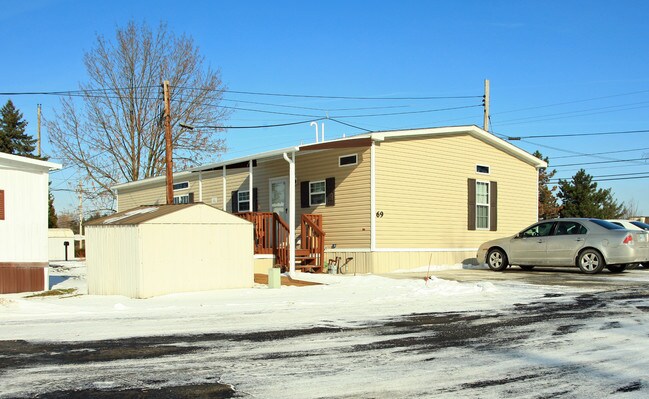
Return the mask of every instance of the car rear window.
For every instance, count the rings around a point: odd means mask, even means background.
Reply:
[[[644,223],[639,221],[631,221],[632,224],[636,226],[645,230],[649,230],[649,224]]]
[[[609,230],[618,230],[623,229],[625,228],[621,226],[604,220],[598,219],[590,219],[589,221],[594,223]]]

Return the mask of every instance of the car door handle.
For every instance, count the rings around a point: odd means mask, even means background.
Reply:
[[[541,243],[545,242],[543,241],[545,240],[540,239],[536,242]]]
[[[575,241],[579,242],[583,241],[583,238],[576,238]]]

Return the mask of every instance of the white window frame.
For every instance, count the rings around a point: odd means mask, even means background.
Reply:
[[[185,195],[181,195],[175,196],[173,198],[173,204],[189,204],[189,194],[183,194]]]
[[[352,154],[343,155],[339,156],[339,167],[346,167],[358,165],[358,154],[356,153]],[[355,157],[355,162],[353,163],[342,165],[341,166],[341,162],[342,158],[351,157]]]
[[[174,188],[173,191],[178,191],[185,190],[189,189],[189,183],[188,181],[185,181],[176,183],[173,184],[174,186],[179,185],[186,184],[186,187],[178,188],[179,189]]]
[[[491,205],[490,200],[491,192],[490,181],[482,181],[476,180],[476,208],[475,212],[476,222],[476,230],[490,230],[490,223]],[[479,217],[478,208],[480,207],[486,207],[487,211],[487,223],[486,227],[479,227]],[[486,203],[480,203],[478,199],[478,186],[481,184],[486,184],[487,190]]]
[[[316,181],[310,181],[309,184],[309,206],[313,206],[326,205],[326,180],[318,180]],[[317,184],[321,182],[324,186],[324,190],[315,192],[312,189],[313,185]],[[322,202],[314,203],[312,199],[314,195],[319,195],[322,194],[323,198]]]
[[[489,165],[481,164],[476,164],[476,166],[475,170],[477,174],[486,175],[490,175],[490,170],[491,170]],[[483,167],[488,169],[488,172],[482,172],[478,171],[479,166],[480,167]]]
[[[237,193],[237,212],[251,212],[252,210],[251,205],[250,190],[239,190]],[[241,198],[241,194],[243,194],[244,193],[248,193],[248,199],[242,201]],[[241,204],[243,203],[248,203],[248,209],[244,210],[242,210]]]

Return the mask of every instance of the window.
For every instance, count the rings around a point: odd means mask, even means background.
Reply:
[[[5,220],[5,207],[4,194],[4,190],[0,190],[0,220]]]
[[[481,165],[476,165],[476,172],[480,174],[489,174],[490,172],[490,168],[489,166]]]
[[[189,188],[189,182],[179,182],[181,183],[177,183],[173,184],[173,189],[174,191],[181,190]]]
[[[489,182],[476,182],[476,229],[489,229]]]
[[[358,163],[357,154],[352,154],[350,155],[339,156],[339,167],[356,165]]]
[[[557,222],[557,226],[554,235],[566,235],[583,234],[587,234],[587,229],[582,225],[576,222],[568,221],[562,222]]]
[[[589,221],[594,223],[609,230],[618,230],[623,229],[625,228],[621,226],[604,220],[596,219],[589,219]]]
[[[187,195],[175,196],[174,195],[173,203],[176,204],[189,204],[190,202],[189,194],[185,194]]]
[[[541,223],[531,227],[520,234],[521,237],[525,238],[546,236],[550,235],[554,222],[544,222],[546,223]]]
[[[239,212],[248,212],[251,210],[250,207],[250,191],[245,191],[241,190],[237,192],[238,213]]]
[[[309,182],[309,205],[312,206],[318,205],[322,205],[326,203],[326,184],[324,180],[320,181]]]

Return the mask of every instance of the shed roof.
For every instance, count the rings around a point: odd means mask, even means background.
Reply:
[[[198,203],[166,205],[146,205],[120,212],[88,222],[85,226],[115,226],[138,225],[146,223],[157,223],[159,222],[168,224],[197,223],[209,224],[218,223],[241,224],[250,223],[243,219],[206,204],[199,202]],[[169,217],[177,212],[179,217]],[[182,217],[181,212],[188,216]],[[201,212],[189,212],[197,210]]]

